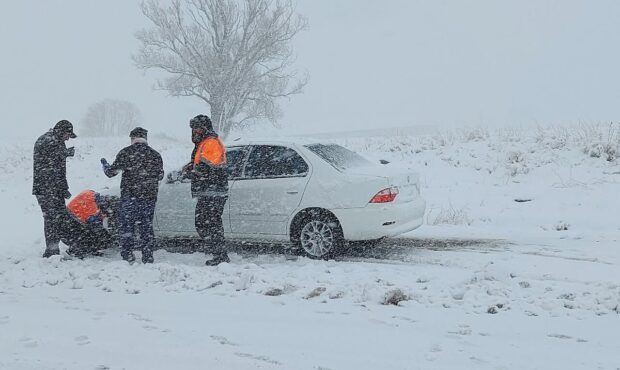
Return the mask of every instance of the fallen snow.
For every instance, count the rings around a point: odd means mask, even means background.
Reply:
[[[429,205],[425,226],[401,239],[390,240],[369,251],[349,250],[335,261],[317,261],[283,254],[276,248],[256,253],[250,248],[234,248],[230,262],[211,269],[204,266],[205,255],[156,252],[154,265],[126,265],[114,250],[101,257],[84,260],[43,259],[42,217],[31,191],[31,143],[5,143],[0,146],[0,187],[2,238],[0,245],[0,369],[167,369],[171,368],[274,369],[616,369],[620,367],[617,333],[620,305],[620,280],[619,163],[583,151],[585,143],[550,129],[541,133],[472,131],[419,137],[338,139],[345,145],[375,159],[383,158],[414,167],[421,173],[422,192]],[[115,183],[100,172],[99,157],[111,158],[127,141],[79,139],[75,141],[77,156],[68,163],[69,184],[73,193],[93,187],[97,190]],[[179,168],[192,148],[187,144],[154,137],[151,144],[162,152],[167,170]]]

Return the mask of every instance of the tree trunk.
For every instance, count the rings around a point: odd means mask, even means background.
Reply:
[[[214,103],[216,104],[211,105],[211,118],[213,126],[214,131],[223,139],[227,136],[230,131],[231,127],[230,126],[230,122],[226,116],[224,104],[220,104]]]

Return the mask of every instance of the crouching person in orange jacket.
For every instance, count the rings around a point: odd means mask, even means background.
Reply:
[[[102,255],[101,250],[105,249],[115,244],[115,238],[105,229],[103,221],[107,218],[109,223],[113,220],[118,201],[117,197],[107,196],[103,196],[92,190],[84,190],[72,199],[67,206],[69,212],[72,216],[66,229],[66,238],[62,242],[70,246],[66,253],[82,259],[87,255]]]

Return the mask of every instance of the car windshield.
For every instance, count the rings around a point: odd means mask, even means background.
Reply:
[[[371,164],[368,160],[358,154],[339,145],[335,144],[313,144],[305,146],[310,150],[326,161],[338,170],[345,170],[354,167],[365,166]]]

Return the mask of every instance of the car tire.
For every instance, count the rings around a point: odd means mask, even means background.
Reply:
[[[326,260],[334,256],[342,247],[344,243],[344,239],[342,229],[338,221],[333,217],[320,213],[315,213],[304,217],[297,225],[295,235],[296,246],[298,251],[302,254],[313,259],[322,259]]]

